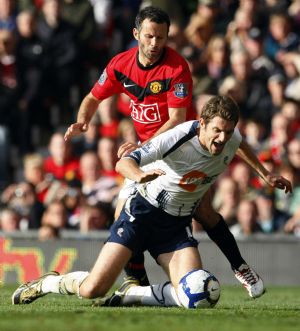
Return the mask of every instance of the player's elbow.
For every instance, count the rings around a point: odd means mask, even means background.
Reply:
[[[122,166],[123,162],[122,161],[124,160],[121,159],[116,163],[115,168],[116,172],[120,173],[121,175],[122,173]]]

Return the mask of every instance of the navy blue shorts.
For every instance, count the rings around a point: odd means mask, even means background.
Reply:
[[[123,209],[117,221],[114,222],[110,229],[111,234],[107,241],[118,243],[127,247],[135,253],[142,252],[148,250],[152,257],[156,259],[161,254],[171,252],[182,249],[186,247],[198,247],[198,242],[192,235],[192,231],[191,224],[192,216],[180,217],[173,216],[153,206],[138,193],[131,199],[130,206],[130,215]]]

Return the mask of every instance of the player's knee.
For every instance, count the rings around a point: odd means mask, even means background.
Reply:
[[[82,297],[88,299],[93,299],[95,298],[104,296],[106,294],[104,290],[97,284],[90,281],[87,281],[82,283],[79,290],[81,298]]]

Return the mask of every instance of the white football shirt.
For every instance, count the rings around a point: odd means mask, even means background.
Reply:
[[[199,121],[188,121],[173,128],[155,137],[150,141],[127,156],[133,159],[142,167],[151,163],[151,168],[158,168],[163,170],[167,174],[160,176],[154,180],[137,186],[138,190],[143,197],[154,206],[161,209],[170,214],[176,216],[186,216],[192,214],[195,208],[205,193],[216,180],[219,174],[223,172],[234,157],[242,139],[238,129],[236,128],[232,136],[225,146],[221,154],[217,155],[212,155],[201,146],[198,138],[197,129],[200,126]]]

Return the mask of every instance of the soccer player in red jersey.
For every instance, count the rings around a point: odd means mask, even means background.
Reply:
[[[165,12],[158,8],[150,6],[141,10],[136,18],[136,26],[133,30],[133,34],[138,43],[137,47],[117,55],[111,60],[90,92],[81,103],[77,118],[77,122],[70,125],[65,134],[66,141],[73,137],[78,135],[87,130],[90,121],[101,101],[110,96],[122,92],[127,94],[131,99],[131,115],[139,138],[142,143],[159,134],[185,121],[193,118],[191,105],[192,91],[192,79],[187,63],[177,52],[166,46],[170,21],[169,17]],[[246,287],[253,288],[257,282],[258,276],[246,263],[241,255],[235,240],[221,215],[216,215],[211,206],[208,194],[198,209],[198,214],[193,216],[202,224],[208,235],[219,247],[230,263],[238,280]],[[138,254],[131,259],[126,269],[127,275],[137,277],[142,285],[146,285],[148,281],[143,264],[143,255]],[[130,143],[125,143],[119,149],[117,156],[121,157],[135,149],[137,145]],[[117,218],[125,200],[125,196],[120,196],[115,216]],[[253,296],[258,297],[263,294],[265,288],[261,287]],[[94,268],[93,275],[98,275]],[[94,276],[92,282],[97,282]]]

